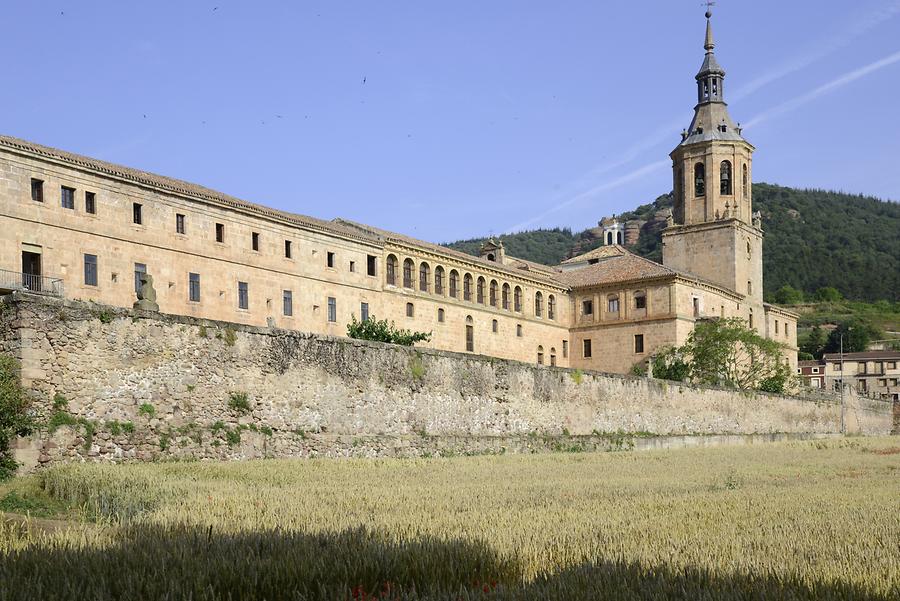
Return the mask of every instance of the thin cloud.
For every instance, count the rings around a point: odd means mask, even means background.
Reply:
[[[807,93],[794,98],[765,111],[753,118],[744,125],[745,128],[752,127],[772,118],[795,109],[816,99],[830,92],[845,86],[859,79],[896,63],[900,61],[900,50],[870,64],[845,74]]]

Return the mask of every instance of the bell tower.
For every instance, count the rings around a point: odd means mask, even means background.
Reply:
[[[762,304],[762,232],[759,219],[752,213],[752,155],[755,148],[743,138],[741,128],[732,121],[725,102],[725,72],[716,59],[710,12],[706,11],[705,57],[696,78],[697,100],[691,125],[681,133],[682,140],[671,153],[673,172],[674,206],[672,224],[663,231],[663,265],[699,276],[746,296],[749,304]]]

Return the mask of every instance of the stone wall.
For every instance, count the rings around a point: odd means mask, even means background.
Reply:
[[[35,411],[50,425],[32,440],[21,442],[19,457],[31,466],[66,459],[244,458],[272,456],[413,455],[621,447],[631,439],[623,435],[798,434],[828,434],[838,430],[840,407],[831,399],[813,400],[690,387],[668,382],[576,371],[427,349],[418,349],[177,316],[129,311],[92,303],[13,295],[0,305],[0,351],[11,353],[22,362],[22,380],[33,396]],[[874,434],[891,431],[890,407],[855,399],[847,415],[851,430]]]

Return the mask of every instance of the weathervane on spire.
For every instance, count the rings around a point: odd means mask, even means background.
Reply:
[[[715,1],[708,0],[702,4],[706,6],[707,8],[706,15],[705,15],[707,19],[711,18],[712,15],[711,8],[716,5]]]

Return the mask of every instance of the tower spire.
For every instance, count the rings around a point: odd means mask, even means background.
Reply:
[[[706,29],[706,33],[704,47],[708,54],[712,53],[715,46],[713,36],[711,23],[711,19],[712,13],[710,9],[712,4],[715,4],[711,2],[708,5],[707,10],[705,14],[707,20]]]

